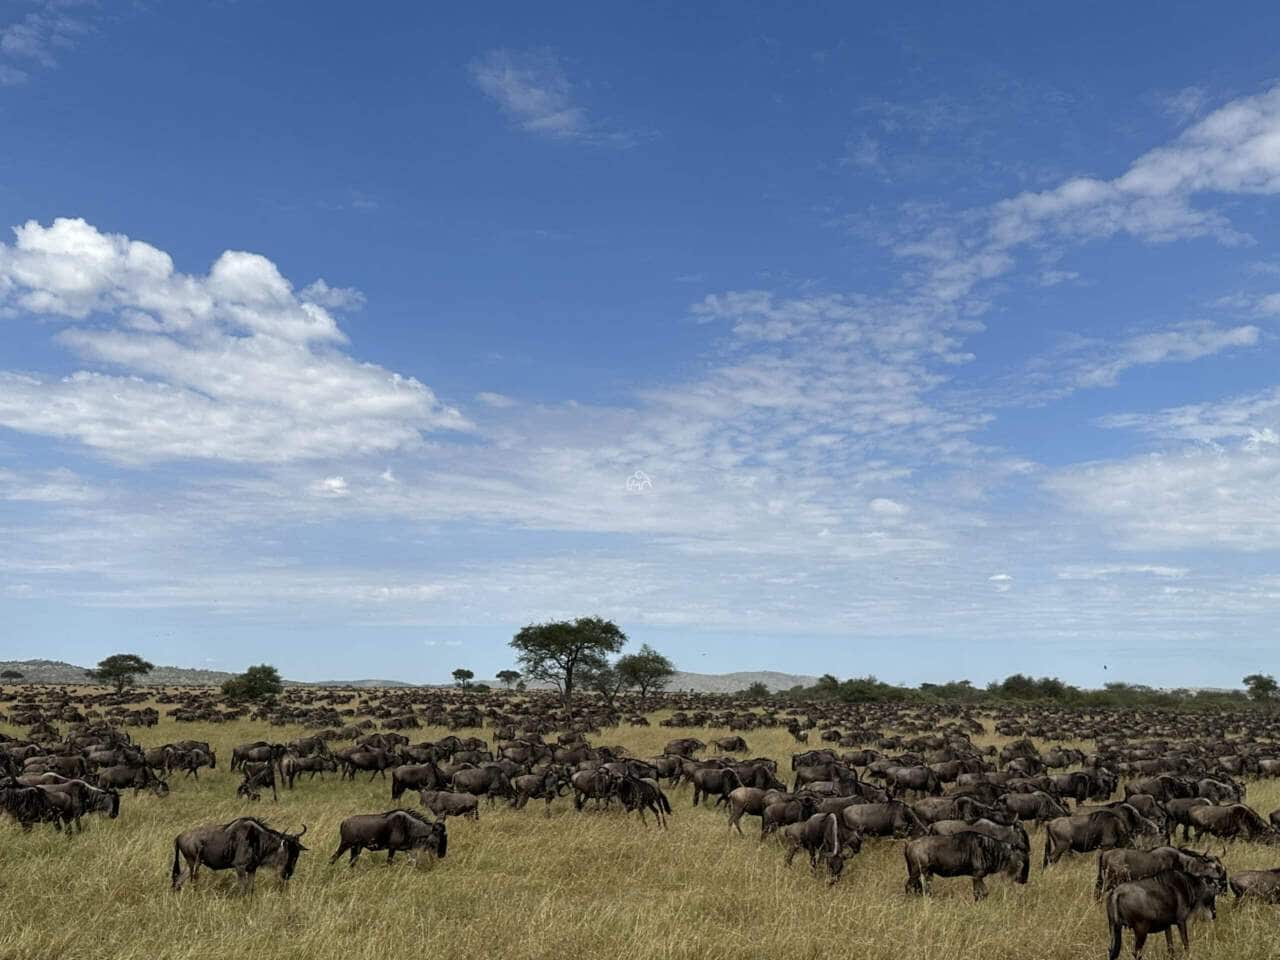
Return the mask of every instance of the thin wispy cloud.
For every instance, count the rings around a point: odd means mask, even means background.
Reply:
[[[0,18],[0,86],[17,86],[28,82],[36,71],[56,68],[59,62],[93,26],[85,15],[85,4],[55,0],[46,0],[24,14],[6,21]]]
[[[520,50],[494,49],[471,61],[468,68],[473,81],[480,91],[493,100],[519,129],[540,136],[556,139],[627,146],[638,138],[637,132],[610,129],[589,115],[587,109],[577,102],[574,88],[559,57],[550,49]]]

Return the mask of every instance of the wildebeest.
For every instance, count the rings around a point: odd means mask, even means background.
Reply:
[[[1238,837],[1269,843],[1280,843],[1280,834],[1255,811],[1243,804],[1230,804],[1222,806],[1209,805],[1193,807],[1188,812],[1188,819],[1198,839],[1206,833],[1222,839],[1234,839]]]
[[[784,863],[789,866],[797,852],[803,848],[808,852],[812,869],[816,870],[820,861],[826,864],[833,884],[839,879],[844,867],[844,851],[848,848],[853,855],[860,851],[862,839],[859,831],[845,825],[837,814],[816,814],[803,821],[787,825],[782,831],[783,842],[787,850]]]
[[[169,795],[169,787],[166,781],[158,776],[147,766],[115,765],[100,771],[97,777],[97,782],[100,787],[119,790],[133,788],[135,796],[145,788],[159,798]]]
[[[1189,947],[1187,921],[1195,912],[1206,912],[1216,917],[1216,897],[1219,890],[1218,881],[1188,874],[1178,870],[1169,870],[1155,876],[1122,884],[1108,894],[1106,905],[1110,942],[1108,960],[1117,960],[1121,950],[1123,929],[1128,926],[1135,934],[1134,960],[1140,960],[1147,936],[1154,932],[1165,932],[1169,953],[1173,951],[1172,928],[1177,926],[1185,952]]]
[[[1244,870],[1231,875],[1229,882],[1230,889],[1238,900],[1247,897],[1269,903],[1280,903],[1280,867],[1264,870]]]
[[[7,783],[0,783],[0,809],[15,819],[21,826],[24,832],[30,831],[36,822],[56,822],[59,818],[59,811],[47,794],[37,786],[25,786],[11,780]]]
[[[276,786],[275,767],[273,763],[268,762],[246,762],[241,765],[243,779],[236,792],[237,797],[247,798],[255,801],[259,799],[259,789],[270,787],[274,801],[278,800]]]
[[[470,794],[439,790],[420,790],[419,795],[422,806],[440,819],[450,816],[459,817],[468,817],[473,820],[479,820],[479,805],[477,797]]]
[[[818,797],[806,795],[797,795],[793,799],[776,801],[766,806],[761,817],[761,839],[783,826],[793,824],[809,818],[817,812]]]
[[[445,785],[445,775],[433,761],[416,764],[396,766],[392,771],[391,782],[391,798],[397,801],[406,790],[435,790]]]
[[[917,837],[926,833],[926,826],[904,802],[895,800],[882,803],[855,804],[845,807],[840,813],[843,823],[848,827],[857,831],[864,836],[906,836]]]
[[[1124,818],[1114,811],[1104,809],[1085,814],[1075,814],[1054,819],[1047,824],[1042,866],[1046,867],[1056,862],[1067,852],[1082,853],[1100,849],[1131,846],[1133,832]]]
[[[666,817],[672,813],[671,804],[655,779],[625,776],[617,784],[616,793],[623,806],[628,812],[635,811],[639,813],[642,824],[645,823],[645,810],[652,812],[661,828],[666,829]]]
[[[267,762],[277,764],[287,750],[286,746],[282,744],[272,744],[265,741],[255,741],[255,742],[238,745],[233,750],[230,769],[237,770],[247,762]]]
[[[512,805],[519,809],[523,809],[530,799],[541,798],[545,803],[545,814],[549,816],[552,802],[561,795],[570,782],[562,769],[551,767],[539,774],[525,774],[512,778],[511,784],[515,794]]]
[[[1016,821],[1010,825],[1006,825],[982,818],[973,821],[957,820],[937,821],[929,827],[930,834],[939,836],[954,835],[964,832],[977,832],[1009,844],[1025,852],[1030,856],[1030,840],[1021,823]]]
[[[212,870],[235,869],[241,892],[252,891],[256,871],[263,866],[276,867],[280,882],[287,882],[293,874],[299,854],[307,849],[299,840],[306,832],[306,825],[295,835],[273,829],[257,818],[241,817],[224,825],[214,824],[188,830],[175,838],[171,882],[172,889],[179,890],[183,884],[182,862],[185,858],[188,877],[194,884],[200,865]]]
[[[387,850],[389,864],[398,851],[426,851],[438,858],[445,857],[447,850],[447,829],[444,821],[433,821],[415,811],[397,809],[377,814],[359,815],[345,819],[340,826],[340,845],[330,859],[330,864],[335,863],[344,852],[350,851],[349,865],[353,866],[362,850]]]
[[[318,773],[323,782],[323,772],[338,772],[337,761],[329,755],[317,753],[301,757],[287,754],[281,761],[281,774],[288,789],[293,790],[296,778],[306,772],[313,781]]]
[[[454,790],[480,796],[486,796],[491,805],[496,797],[514,798],[514,792],[510,779],[498,766],[486,766],[457,771],[451,778],[451,783]]]
[[[1227,875],[1220,859],[1209,854],[1170,846],[1161,846],[1150,850],[1116,849],[1100,851],[1094,893],[1098,899],[1120,883],[1154,876],[1167,870],[1176,870],[1226,883]]]
[[[116,790],[98,788],[78,779],[61,783],[43,784],[38,787],[47,793],[53,807],[57,809],[59,819],[69,834],[73,824],[77,831],[83,831],[82,817],[89,813],[96,812],[106,813],[112,820],[119,816],[120,796]]]
[[[394,753],[383,749],[371,748],[338,752],[337,757],[342,767],[342,778],[354,780],[357,771],[370,773],[370,782],[378,775],[385,779],[387,769],[399,765],[399,757]]]
[[[729,736],[715,739],[711,742],[715,748],[716,752],[746,753],[749,749],[746,740],[740,736]]]
[[[951,835],[923,837],[907,841],[904,852],[908,873],[906,888],[908,893],[929,893],[929,880],[934,875],[946,877],[971,876],[975,900],[982,900],[987,894],[984,877],[1002,872],[1021,884],[1027,883],[1029,872],[1029,852],[982,833],[970,830]]]
[[[693,805],[698,806],[703,797],[717,796],[724,797],[743,784],[740,776],[733,768],[701,767],[694,771],[691,778],[693,783]]]
[[[996,804],[997,809],[1005,809],[1020,821],[1034,821],[1035,826],[1060,817],[1068,816],[1069,812],[1061,802],[1043,791],[1034,791],[1026,793],[1009,793],[1002,797]]]

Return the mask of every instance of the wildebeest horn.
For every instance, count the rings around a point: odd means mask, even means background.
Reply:
[[[304,822],[302,829],[299,833],[293,835],[294,839],[300,839],[307,831],[308,827]]]

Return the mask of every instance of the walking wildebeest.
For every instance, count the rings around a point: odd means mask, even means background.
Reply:
[[[470,794],[438,790],[420,790],[419,795],[422,806],[441,820],[449,816],[466,817],[478,821],[479,817],[479,805],[477,797]]]
[[[844,851],[847,847],[853,855],[861,850],[862,837],[860,832],[844,824],[838,815],[833,814],[816,814],[803,821],[787,825],[782,831],[783,842],[787,850],[784,864],[790,866],[796,853],[802,848],[808,852],[812,869],[816,871],[820,860],[825,863],[831,876],[830,883],[834,884],[839,879],[844,867]]]
[[[429,761],[423,763],[397,766],[392,770],[391,783],[391,798],[397,801],[406,790],[435,790],[445,785],[446,780],[442,771],[434,762]]]
[[[275,766],[270,760],[263,762],[243,762],[241,768],[243,779],[236,792],[237,797],[244,797],[255,801],[259,799],[258,789],[270,786],[274,802],[278,800],[276,787]]]
[[[281,770],[282,776],[288,789],[292,790],[297,777],[304,773],[308,773],[312,781],[318,774],[323,782],[323,772],[338,772],[337,761],[329,755],[317,753],[301,757],[287,754],[281,761]]]
[[[1052,820],[1047,824],[1042,868],[1055,863],[1067,852],[1083,853],[1095,850],[1131,846],[1133,832],[1124,818],[1114,811],[1104,809],[1085,814],[1077,814]]]
[[[982,833],[969,830],[950,835],[921,837],[907,841],[904,852],[908,873],[906,892],[929,894],[929,880],[934,875],[946,877],[971,875],[975,901],[979,901],[987,896],[984,877],[1001,871],[1022,885],[1028,881],[1030,852]]]
[[[1206,912],[1216,918],[1216,898],[1219,888],[1217,880],[1189,875],[1178,870],[1169,870],[1155,876],[1122,884],[1109,893],[1106,905],[1110,942],[1108,960],[1117,960],[1121,950],[1123,929],[1128,926],[1135,934],[1134,959],[1139,960],[1149,933],[1164,931],[1170,955],[1173,949],[1172,928],[1177,926],[1185,952],[1190,948],[1186,921],[1196,912]]]
[[[43,784],[38,787],[47,792],[52,805],[56,808],[63,827],[69,834],[73,825],[78,832],[83,831],[82,816],[92,812],[104,812],[113,820],[119,816],[120,796],[115,789],[100,789],[81,780],[75,779],[61,783]]]
[[[395,853],[405,851],[426,851],[438,858],[445,857],[447,850],[447,829],[444,821],[433,821],[414,811],[399,809],[376,814],[358,815],[345,819],[340,826],[340,845],[329,861],[332,866],[349,849],[351,867],[362,850],[387,850],[387,863],[392,862]]]
[[[1230,889],[1238,900],[1247,897],[1269,903],[1280,903],[1280,867],[1263,870],[1244,870],[1231,875],[1229,882]]]
[[[1280,834],[1255,811],[1243,804],[1230,804],[1222,806],[1213,805],[1192,807],[1188,812],[1188,820],[1196,832],[1196,840],[1207,833],[1222,839],[1234,839],[1241,836],[1251,840],[1272,844],[1280,843]]]
[[[133,788],[135,796],[145,788],[159,798],[169,795],[169,787],[166,781],[158,776],[147,766],[115,765],[100,771],[97,777],[99,787],[119,790]]]
[[[212,870],[235,869],[241,893],[252,890],[256,872],[261,866],[275,867],[282,883],[288,881],[293,874],[299,854],[307,849],[299,840],[307,831],[306,824],[296,835],[275,830],[257,818],[241,817],[224,825],[212,824],[188,830],[175,838],[171,882],[172,889],[179,890],[183,884],[182,862],[185,858],[188,877],[194,885],[200,865]]]
[[[864,836],[904,836],[917,837],[927,833],[927,828],[911,808],[901,801],[894,800],[883,803],[854,804],[846,807],[840,813],[843,823]]]
[[[649,810],[654,814],[658,824],[662,829],[666,829],[666,817],[672,813],[671,804],[655,779],[625,776],[617,783],[616,792],[624,808],[629,812],[634,810],[639,812],[641,823],[645,824],[645,811]]]

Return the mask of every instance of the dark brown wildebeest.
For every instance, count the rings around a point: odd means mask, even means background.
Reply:
[[[514,798],[515,794],[510,779],[498,766],[486,766],[459,771],[452,776],[451,785],[455,791],[467,793],[477,796],[486,796],[492,806],[496,797]]]
[[[698,806],[703,797],[715,796],[719,798],[725,797],[737,788],[743,786],[741,778],[735,769],[706,766],[695,769],[691,778],[693,785],[693,805]]]
[[[265,741],[256,741],[236,746],[233,751],[230,769],[237,770],[247,762],[261,762],[278,763],[288,749],[282,744],[272,744]]]
[[[770,804],[785,799],[790,799],[791,795],[776,789],[767,789],[751,786],[744,786],[733,789],[726,797],[729,813],[728,826],[742,833],[739,821],[745,815],[750,815],[763,817],[766,809]]]
[[[993,806],[989,806],[970,796],[926,797],[912,804],[913,811],[927,824],[943,820],[971,820],[982,817],[998,822],[1011,821],[1012,817]]]
[[[112,820],[119,816],[120,796],[115,789],[100,789],[81,780],[75,779],[61,783],[43,784],[39,787],[47,793],[52,804],[58,811],[59,819],[69,836],[73,824],[78,833],[83,830],[82,817],[89,813],[96,812],[106,813]]]
[[[1170,846],[1161,846],[1149,850],[1117,849],[1100,851],[1094,893],[1098,900],[1120,883],[1152,877],[1167,870],[1178,870],[1196,876],[1204,877],[1225,884],[1227,875],[1220,859],[1209,854]]]
[[[787,851],[784,863],[789,866],[799,850],[803,848],[808,852],[812,869],[816,871],[820,861],[825,863],[830,874],[830,883],[834,884],[839,879],[844,867],[846,849],[855,854],[861,850],[862,839],[860,832],[847,826],[837,814],[816,814],[803,821],[787,825],[781,832],[784,845]]]
[[[359,815],[345,819],[340,826],[340,845],[330,859],[331,866],[345,852],[350,851],[349,865],[353,867],[360,852],[365,849],[374,851],[387,850],[389,864],[397,852],[426,851],[438,858],[444,858],[447,851],[447,829],[444,821],[433,821],[415,811],[397,809],[377,814]]]
[[[1069,812],[1062,803],[1043,791],[1036,791],[1028,793],[1012,793],[1004,795],[997,803],[995,808],[1006,810],[1020,821],[1033,821],[1036,827],[1052,819],[1068,816]]]
[[[706,749],[706,744],[695,738],[678,738],[667,743],[661,751],[665,754],[672,754],[690,758],[696,753]]]
[[[545,815],[549,817],[551,804],[557,797],[561,796],[569,784],[568,776],[562,768],[551,767],[540,774],[525,774],[512,778],[511,783],[515,794],[512,805],[519,809],[523,809],[530,799],[543,799],[545,803]]]
[[[158,776],[147,766],[115,765],[98,772],[97,782],[100,787],[120,790],[132,788],[135,796],[145,788],[159,798],[169,795],[169,787],[166,781]]]
[[[1198,797],[1171,799],[1163,804],[1171,830],[1175,833],[1178,826],[1183,827],[1183,839],[1190,839],[1190,832],[1193,824],[1190,819],[1190,811],[1195,808],[1211,805],[1209,799]]]
[[[904,767],[891,767],[885,771],[890,796],[895,797],[912,792],[918,795],[940,796],[943,789],[941,779],[936,771],[926,766],[919,765]]]
[[[954,835],[968,831],[981,833],[1020,849],[1030,856],[1030,842],[1029,837],[1022,825],[1016,821],[1009,826],[985,819],[980,818],[972,821],[960,820],[946,820],[936,822],[929,827],[930,834],[941,836]]]
[[[1197,840],[1206,833],[1222,839],[1233,839],[1240,837],[1271,844],[1280,843],[1280,834],[1255,811],[1243,804],[1231,804],[1222,806],[1213,805],[1192,807],[1188,812],[1188,819],[1195,830]]]
[[[1230,889],[1238,900],[1247,897],[1269,903],[1280,903],[1280,867],[1266,870],[1244,870],[1231,875],[1229,882]]]
[[[88,765],[84,758],[78,755],[42,755],[28,758],[24,763],[23,768],[24,773],[36,773],[53,772],[70,779],[83,779],[88,773]]]
[[[259,799],[259,790],[269,786],[272,793],[273,801],[278,801],[278,796],[276,788],[275,766],[271,761],[257,762],[250,761],[242,763],[241,768],[243,779],[236,792],[236,796],[250,799],[255,801]]]
[[[442,820],[448,816],[465,817],[478,821],[479,817],[479,807],[478,798],[470,794],[436,790],[420,790],[419,795],[422,806],[438,818]]]
[[[1217,881],[1184,873],[1178,870],[1170,870],[1156,876],[1121,884],[1108,894],[1106,905],[1110,942],[1108,960],[1117,960],[1121,951],[1123,929],[1128,926],[1135,934],[1134,960],[1140,960],[1147,937],[1152,933],[1164,932],[1170,955],[1173,951],[1172,928],[1177,926],[1185,953],[1189,948],[1187,921],[1195,913],[1205,912],[1216,918],[1216,896],[1220,889]]]
[[[327,754],[313,754],[301,757],[287,754],[281,761],[281,774],[288,789],[293,790],[295,779],[303,773],[307,773],[312,781],[318,774],[323,782],[323,772],[337,772],[338,768],[336,760]]]
[[[382,749],[371,748],[346,751],[340,751],[337,757],[342,766],[342,778],[354,780],[357,771],[370,773],[370,782],[377,776],[386,777],[386,770],[399,765],[399,758],[395,753]]]
[[[428,761],[423,763],[397,766],[392,770],[391,781],[391,799],[398,800],[406,790],[438,790],[446,784],[446,778],[436,763]]]
[[[749,748],[744,738],[740,736],[730,736],[713,739],[712,744],[717,752],[744,753],[749,752]]]
[[[574,772],[570,777],[570,783],[574,791],[574,802],[575,810],[582,811],[587,800],[592,799],[596,801],[596,806],[606,805],[615,793],[616,779],[601,767],[593,770],[583,770]]]
[[[927,832],[927,828],[911,808],[901,801],[892,800],[884,803],[855,804],[845,807],[839,814],[845,826],[858,832],[863,836],[902,836],[919,837]]]
[[[806,795],[799,795],[789,800],[779,800],[766,806],[761,817],[761,839],[783,826],[801,822],[817,813],[818,797]]]
[[[171,882],[172,889],[179,890],[183,886],[182,861],[186,861],[187,876],[194,885],[200,865],[212,870],[235,869],[241,893],[252,890],[256,872],[261,867],[275,867],[282,883],[287,882],[293,874],[300,853],[308,849],[299,841],[307,829],[305,825],[296,835],[275,830],[257,818],[242,817],[223,825],[216,824],[203,826],[184,832],[175,838]]]
[[[625,810],[638,812],[644,825],[646,809],[653,813],[660,828],[666,829],[666,817],[672,813],[671,804],[655,779],[629,776],[624,777],[617,783],[616,792]]]
[[[1082,853],[1132,845],[1133,831],[1123,817],[1115,811],[1104,809],[1085,814],[1076,814],[1051,820],[1046,827],[1046,835],[1042,868],[1055,863],[1067,852]]]
[[[975,901],[985,898],[987,894],[984,877],[1002,872],[1021,884],[1027,883],[1029,872],[1029,855],[1027,851],[984,834],[970,830],[951,835],[923,837],[907,841],[904,851],[908,874],[905,886],[908,894],[929,894],[929,879],[935,875],[944,877],[971,876]]]
[[[30,831],[36,822],[58,822],[60,813],[47,794],[37,786],[25,786],[13,781],[0,784],[0,809],[15,819],[21,826],[24,832]]]

